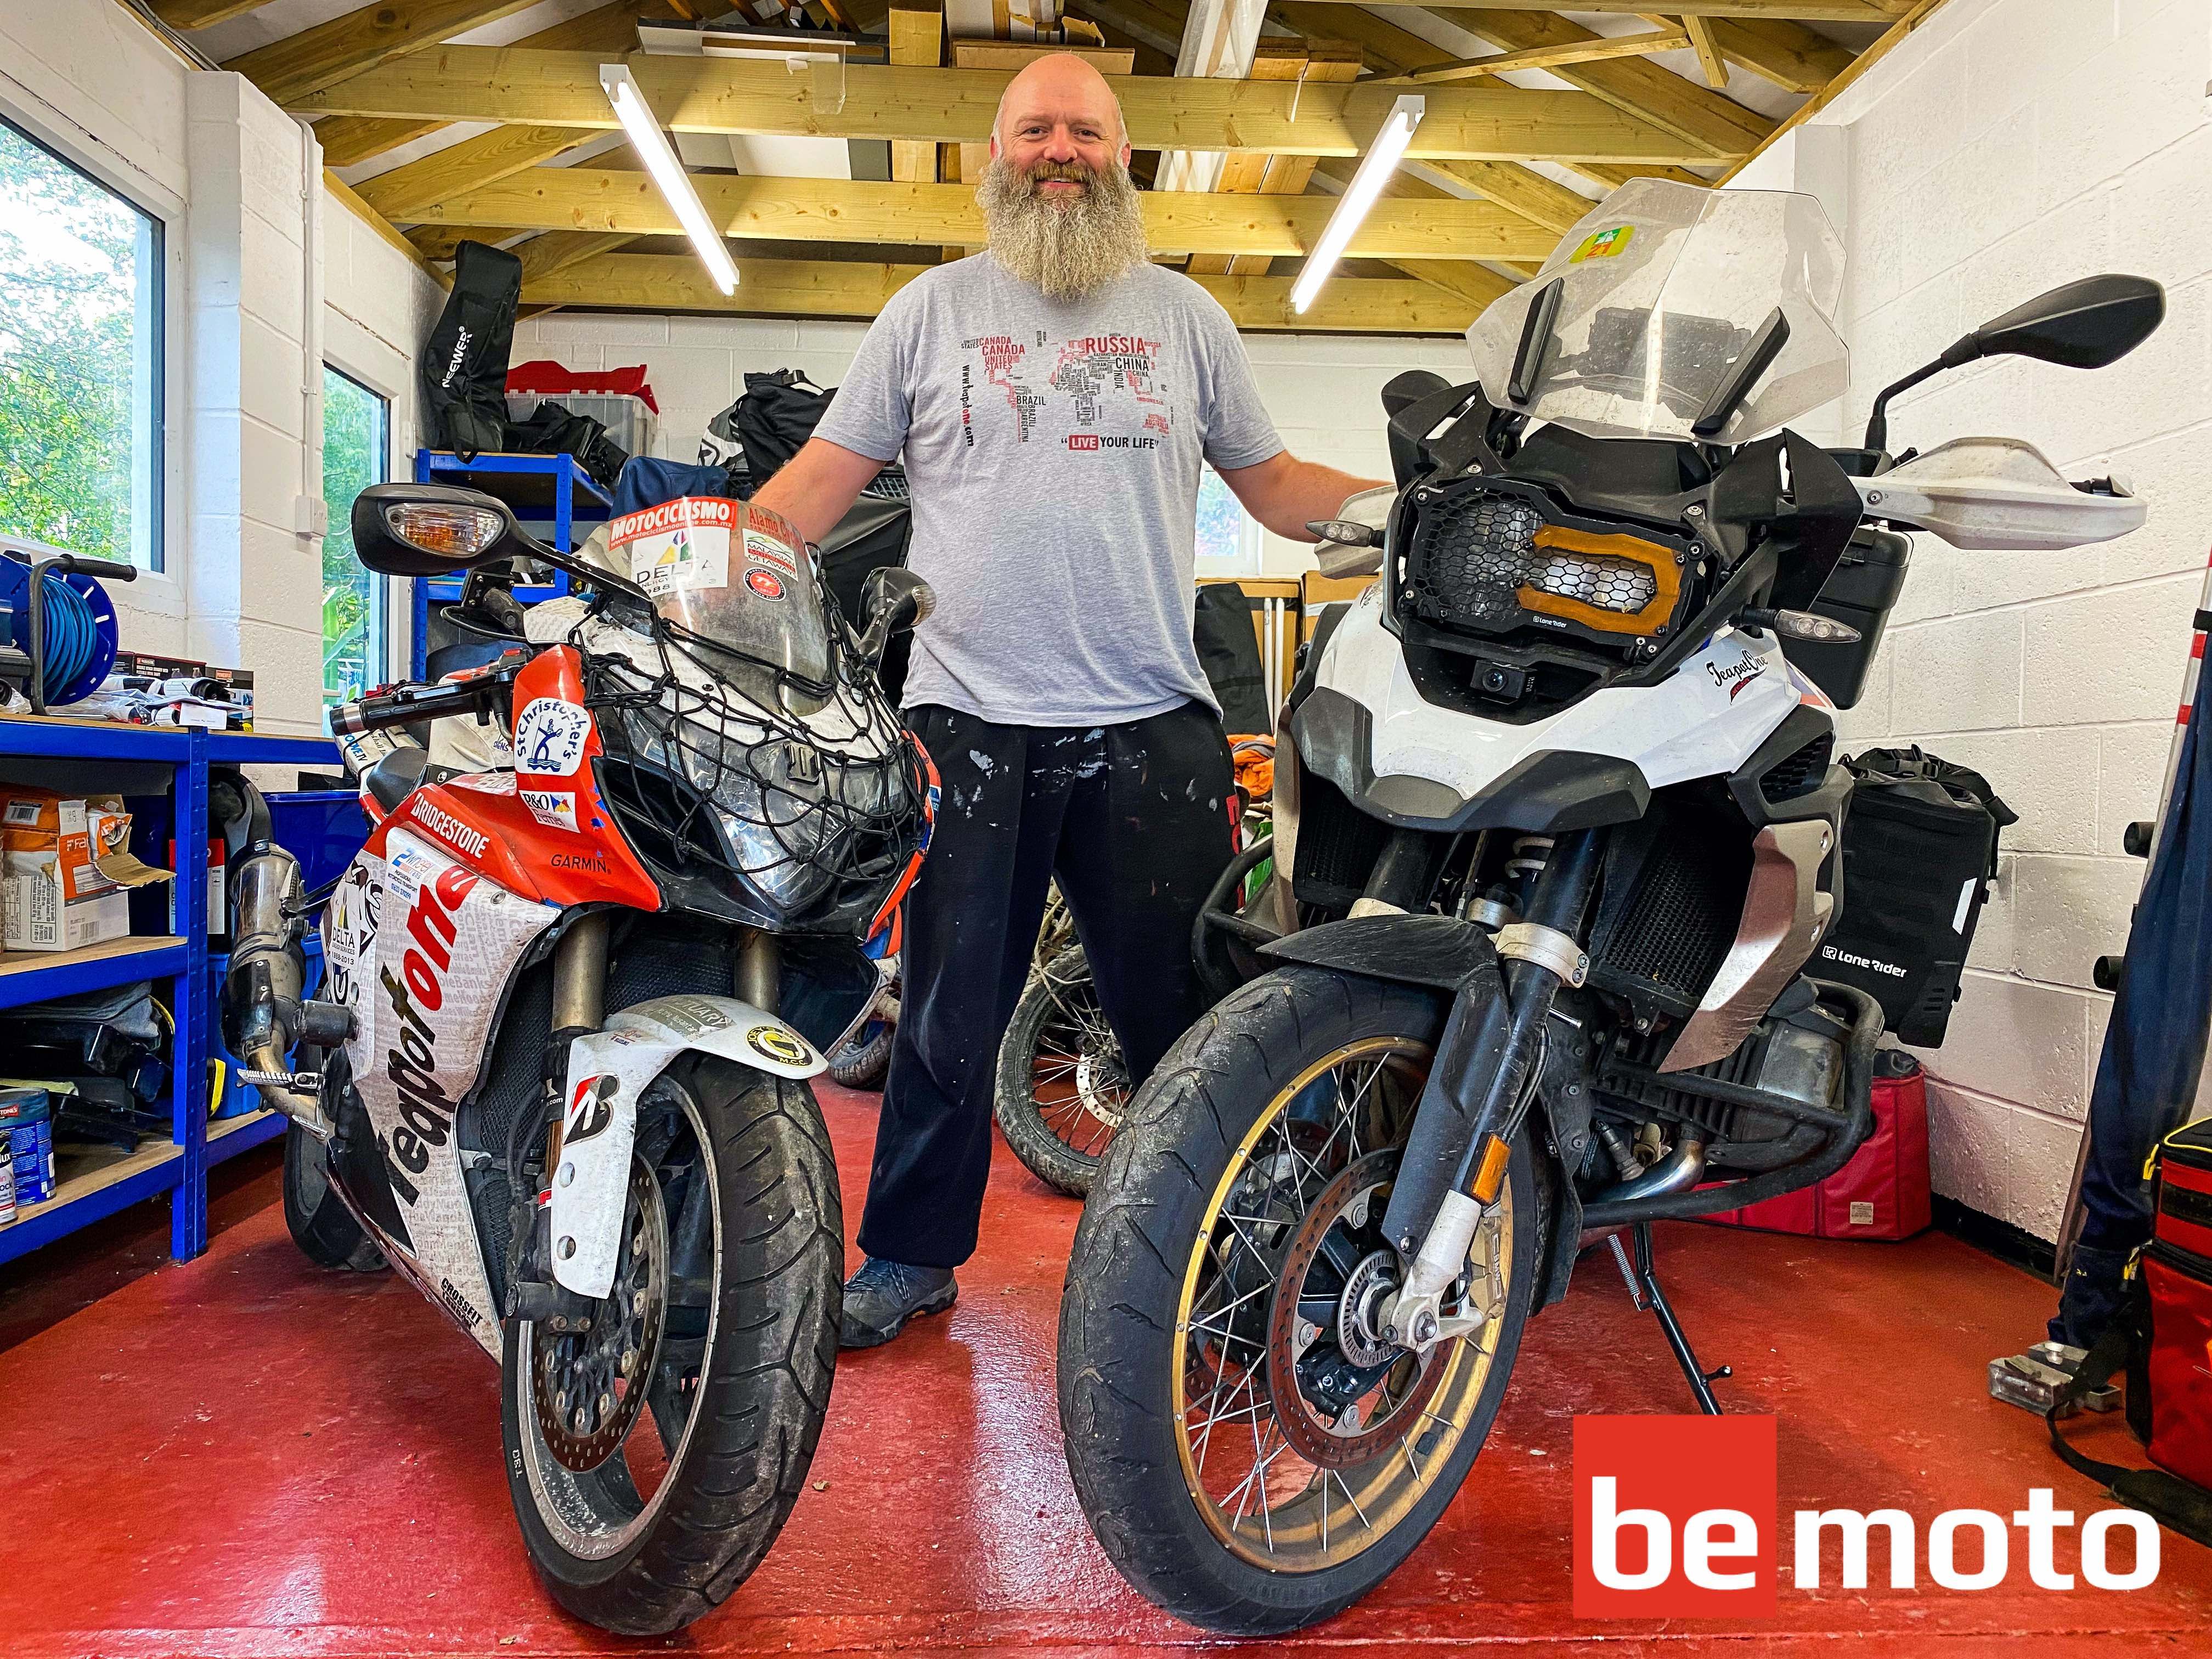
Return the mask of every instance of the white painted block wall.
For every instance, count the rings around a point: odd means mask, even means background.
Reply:
[[[393,466],[415,447],[413,358],[443,295],[426,273],[318,188],[302,188],[320,169],[300,125],[238,76],[193,71],[119,6],[86,0],[9,0],[0,6],[0,104],[167,222],[170,363],[166,570],[114,588],[126,647],[204,658],[256,671],[258,726],[277,733],[320,732],[320,558],[318,543],[295,530],[295,497],[319,490],[320,414],[312,398],[325,357],[393,399]]]
[[[2212,0],[1954,0],[1819,118],[1847,132],[1850,276],[1844,307],[1854,371],[1843,425],[1855,434],[1875,392],[1978,324],[2056,283],[2101,270],[2138,271],[2167,284],[2169,316],[2160,335],[2121,365],[2093,374],[2013,360],[1978,364],[1895,400],[1890,425],[1893,448],[1990,432],[2033,441],[2071,477],[2121,471],[2148,500],[2149,526],[2118,543],[2057,553],[1960,552],[1923,536],[1866,698],[1843,722],[1852,748],[1914,742],[1983,772],[2020,814],[1944,1049],[1929,1056],[1937,1190],[2048,1239],[2056,1236],[2111,1000],[2090,987],[2094,958],[2122,949],[2142,865],[2119,852],[2122,825],[2154,811],[2212,527]]]
[[[654,452],[668,458],[692,461],[708,420],[741,394],[744,374],[797,368],[826,387],[839,385],[865,331],[865,324],[671,316],[551,313],[517,325],[514,361],[548,358],[580,370],[645,365],[662,413]],[[1379,395],[1382,384],[1406,368],[1431,368],[1455,381],[1468,378],[1468,349],[1459,338],[1252,334],[1243,337],[1263,398],[1287,447],[1299,457],[1378,478],[1389,476]],[[1271,535],[1266,538],[1268,574],[1294,574],[1313,565],[1309,550]]]

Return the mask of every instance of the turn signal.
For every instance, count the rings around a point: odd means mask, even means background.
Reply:
[[[1501,1191],[1510,1160],[1510,1146],[1504,1139],[1492,1134],[1486,1141],[1472,1188],[1472,1196],[1486,1208],[1495,1203]]]
[[[1741,620],[1753,625],[1768,628],[1781,637],[1812,642],[1847,645],[1858,642],[1863,638],[1860,630],[1818,613],[1793,610],[1750,610],[1742,613]]]
[[[483,508],[449,504],[401,501],[386,508],[386,523],[395,538],[423,552],[459,562],[474,558],[496,544],[505,528],[501,514]]]

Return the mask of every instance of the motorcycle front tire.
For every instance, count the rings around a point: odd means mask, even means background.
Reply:
[[[574,1553],[549,1526],[541,1509],[554,1499],[537,1485],[521,1438],[532,1412],[530,1379],[522,1363],[522,1322],[506,1321],[501,1389],[503,1442],[514,1504],[532,1561],[555,1599],[572,1614],[623,1635],[665,1635],[704,1616],[734,1591],[764,1559],[804,1487],[830,1401],[841,1313],[843,1242],[841,1199],[829,1136],[808,1084],[702,1056],[667,1075],[688,1093],[706,1133],[699,1138],[718,1200],[720,1244],[709,1296],[714,1312],[697,1401],[637,1535],[603,1557]],[[633,1432],[654,1432],[643,1420]]]
[[[327,1146],[296,1122],[287,1122],[284,1140],[282,1188],[284,1215],[289,1232],[297,1248],[313,1264],[325,1269],[368,1272],[387,1266],[381,1251],[330,1183],[327,1174]]]
[[[1108,1150],[1074,1240],[1063,1292],[1057,1352],[1059,1407],[1069,1469],[1087,1522],[1115,1567],[1152,1603],[1194,1626],[1242,1636],[1278,1635],[1306,1627],[1355,1603],[1396,1569],[1441,1517],[1468,1474],[1498,1412],[1532,1304],[1546,1198],[1525,1124],[1513,1145],[1507,1178],[1513,1212],[1534,1224],[1514,1228],[1506,1298],[1492,1363],[1470,1404],[1463,1431],[1434,1479],[1387,1532],[1347,1559],[1310,1571],[1273,1571],[1231,1551],[1211,1528],[1186,1480],[1174,1402],[1176,1342],[1185,1277],[1212,1194],[1245,1139],[1318,1059],[1365,1041],[1390,1038],[1433,1048],[1444,1025],[1442,999],[1414,988],[1317,967],[1272,971],[1216,1006],[1177,1042],[1132,1102],[1127,1120]]]

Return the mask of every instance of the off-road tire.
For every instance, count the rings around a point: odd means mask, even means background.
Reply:
[[[1031,974],[1003,1038],[996,1065],[994,1115],[1011,1149],[1027,1170],[1056,1190],[1080,1199],[1090,1193],[1104,1153],[1087,1154],[1062,1140],[1044,1121],[1035,1097],[1035,1058],[1038,1042],[1055,1006],[1054,985],[1089,980],[1090,971],[1079,945],[1066,948]]]
[[[326,1269],[365,1272],[380,1270],[388,1265],[381,1251],[327,1180],[327,1146],[295,1122],[287,1122],[284,1136],[282,1187],[284,1218],[293,1242],[313,1264]]]
[[[1443,999],[1429,993],[1316,967],[1275,970],[1233,994],[1186,1033],[1133,1099],[1129,1116],[1109,1149],[1076,1235],[1064,1288],[1058,1342],[1058,1392],[1066,1455],[1084,1513],[1110,1560],[1148,1600],[1180,1618],[1212,1630],[1246,1636],[1282,1634],[1327,1618],[1358,1600],[1401,1565],[1449,1504],[1486,1437],[1501,1402],[1532,1299],[1545,1220],[1528,1128],[1517,1137],[1508,1167],[1515,1214],[1533,1223],[1514,1228],[1509,1295],[1495,1358],[1462,1437],[1439,1478],[1389,1534],[1349,1560],[1308,1572],[1272,1572],[1232,1553],[1208,1527],[1185,1482],[1179,1460],[1170,1376],[1182,1279],[1212,1192],[1237,1147],[1274,1098],[1312,1061],[1360,1038],[1397,1036],[1434,1045],[1444,1024]]]
[[[530,1382],[519,1363],[520,1322],[507,1321],[502,1371],[502,1431],[511,1492],[528,1553],[555,1599],[568,1611],[607,1630],[630,1635],[661,1635],[692,1623],[730,1596],[765,1557],[804,1488],[831,1394],[842,1304],[843,1236],[839,1188],[827,1131],[806,1082],[771,1077],[713,1057],[680,1060],[662,1079],[688,1090],[708,1133],[702,1139],[720,1194],[720,1249],[713,1322],[689,1437],[678,1447],[648,1507],[649,1524],[618,1553],[597,1560],[571,1553],[544,1523],[526,1469],[518,1413],[531,1411]]]

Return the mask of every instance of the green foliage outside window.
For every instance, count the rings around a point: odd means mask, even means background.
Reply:
[[[335,370],[325,368],[324,395],[323,492],[329,520],[323,545],[324,690],[326,705],[357,698],[385,678],[383,581],[356,560],[349,523],[353,501],[365,487],[385,479],[389,442],[387,400]]]

